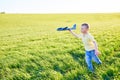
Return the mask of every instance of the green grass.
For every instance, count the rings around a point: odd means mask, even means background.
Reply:
[[[44,15],[34,14],[0,14],[0,80],[120,80],[120,13],[115,13],[117,14],[60,14],[48,14]],[[91,27],[90,31],[97,41],[99,45],[99,50],[103,53],[99,56],[102,61],[102,65],[97,65],[97,64],[93,62],[93,64],[95,68],[95,73],[93,74],[88,72],[86,64],[84,58],[85,51],[82,43],[81,40],[74,38],[68,31],[60,32],[56,31],[56,28],[62,26],[71,26],[75,23],[77,24],[77,28],[76,33],[79,33],[79,28],[80,24],[84,23],[85,22],[89,23]]]

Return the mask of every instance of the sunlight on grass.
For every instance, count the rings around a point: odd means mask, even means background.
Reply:
[[[57,80],[97,80],[95,79],[102,80],[119,80],[120,78],[120,72],[119,74],[120,68],[120,14],[70,14],[42,15],[32,15],[23,14],[19,15],[15,14],[0,14],[0,79],[3,80]],[[100,65],[93,63],[95,68],[95,73],[93,74],[89,73],[87,70],[86,64],[84,58],[84,48],[82,43],[81,40],[75,38],[67,31],[60,32],[56,31],[56,28],[64,26],[71,26],[75,23],[77,24],[77,28],[76,33],[79,33],[79,25],[83,23],[86,22],[90,24],[91,28],[90,32],[94,35],[99,45],[99,50],[103,53],[99,56],[103,63]]]

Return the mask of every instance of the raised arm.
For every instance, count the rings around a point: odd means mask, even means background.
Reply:
[[[77,38],[79,38],[79,35],[75,33],[71,30],[69,30],[71,34]]]

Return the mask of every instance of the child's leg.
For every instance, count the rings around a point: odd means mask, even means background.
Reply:
[[[86,51],[85,58],[88,68],[90,71],[93,71],[92,58],[92,56],[90,52],[88,51]]]
[[[97,64],[101,64],[102,62],[101,61],[95,53],[95,51],[93,51],[92,54],[92,58]]]

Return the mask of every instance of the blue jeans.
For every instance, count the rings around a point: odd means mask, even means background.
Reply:
[[[101,61],[95,53],[95,50],[90,50],[92,51],[86,51],[85,58],[88,68],[90,71],[94,71],[92,63],[92,59],[93,60],[98,64],[101,64],[102,62]]]

